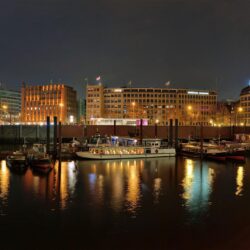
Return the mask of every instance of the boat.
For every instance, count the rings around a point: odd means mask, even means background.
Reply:
[[[111,147],[94,147],[89,149],[89,151],[84,151],[76,152],[76,155],[81,158],[85,159],[98,160],[125,159],[147,158],[167,157],[171,157],[176,155],[176,152],[174,148],[164,148],[152,147],[130,146],[113,146],[115,147],[109,146]]]
[[[201,146],[199,142],[195,142],[183,143],[181,145],[181,149],[180,151],[182,155],[185,155],[193,157],[201,157],[201,153],[203,158],[212,160],[221,161],[231,160],[234,161],[245,161],[245,149],[240,147],[235,147],[233,148],[227,145],[220,145],[212,143],[204,143],[203,146],[203,150],[201,150]]]
[[[29,161],[31,167],[34,171],[38,171],[40,172],[47,173],[52,170],[54,166],[54,162],[52,158],[52,157],[47,154],[35,154],[31,160],[30,158],[30,163]]]
[[[221,147],[215,144],[209,144],[211,143],[205,144],[203,146],[203,150],[201,150],[201,146],[200,143],[183,143],[185,144],[181,144],[181,154],[189,156],[198,157],[200,157],[202,153],[202,157],[205,158],[213,160],[221,161],[225,161],[226,159],[227,150],[224,149],[224,147]]]
[[[27,160],[26,156],[23,152],[19,151],[16,151],[6,157],[6,164],[10,169],[17,170],[22,170],[27,168]]]

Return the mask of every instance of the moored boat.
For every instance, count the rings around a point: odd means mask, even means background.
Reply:
[[[27,166],[27,159],[25,154],[20,151],[16,151],[12,153],[13,154],[7,156],[6,159],[6,164],[10,169],[17,170],[21,170],[26,168]]]
[[[94,147],[89,149],[89,151],[85,152],[84,151],[80,152],[76,152],[76,155],[81,158],[88,159],[103,159],[107,160],[116,159],[127,159],[146,158],[167,157],[171,157],[176,155],[176,152],[174,148],[164,148],[150,147],[128,146],[117,146],[113,147],[109,146],[111,147]]]
[[[47,154],[36,154],[38,155],[34,155],[32,159],[30,159],[30,166],[31,166],[33,170],[45,173],[47,173],[51,170],[52,170],[54,166],[54,162],[52,158],[52,157]]]
[[[233,148],[224,145],[220,145],[216,144],[206,143],[203,145],[203,149],[201,149],[201,147],[200,143],[185,143],[181,145],[181,154],[193,157],[200,157],[201,155],[206,159],[220,161],[232,160],[233,161],[245,161],[245,150],[244,148],[236,147],[232,149]]]

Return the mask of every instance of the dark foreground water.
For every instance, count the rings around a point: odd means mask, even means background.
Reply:
[[[221,164],[183,158],[160,158],[162,159],[110,161],[96,161],[68,162],[62,163],[61,174],[59,179],[58,165],[48,176],[36,174],[29,169],[23,174],[13,173],[6,167],[5,161],[1,161],[0,174],[0,249],[250,249],[250,164]]]

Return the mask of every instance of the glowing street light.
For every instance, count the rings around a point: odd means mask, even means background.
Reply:
[[[190,112],[192,110],[192,106],[190,105],[189,104],[187,108]]]
[[[238,107],[236,114],[236,127],[238,124],[238,114],[239,114],[243,112],[243,108],[242,107]]]

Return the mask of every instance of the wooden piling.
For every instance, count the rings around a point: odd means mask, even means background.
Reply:
[[[61,123],[61,121],[59,121],[58,130],[58,139],[59,143],[58,148],[58,153],[59,167],[61,166],[61,149],[62,141],[62,137],[61,126],[62,128]]]
[[[143,143],[143,119],[140,119],[140,145],[144,144]]]
[[[179,131],[178,126],[178,119],[175,119],[175,147],[177,151],[178,149],[178,145],[179,147],[178,140],[178,129]]]
[[[47,134],[46,141],[46,151],[48,155],[50,152],[50,118],[51,117],[47,116],[46,130]]]
[[[172,147],[173,145],[173,119],[170,119],[169,132],[169,139],[168,137],[169,146]]]
[[[54,129],[53,144],[53,150],[54,158],[56,158],[57,154],[57,118],[58,117],[54,116]]]
[[[116,120],[114,120],[113,131],[114,136],[116,136]]]
[[[159,137],[158,136],[158,126],[156,121],[155,123],[155,138]]]
[[[201,160],[203,157],[203,138],[204,140],[203,135],[203,125],[201,122],[200,129],[200,154]]]

